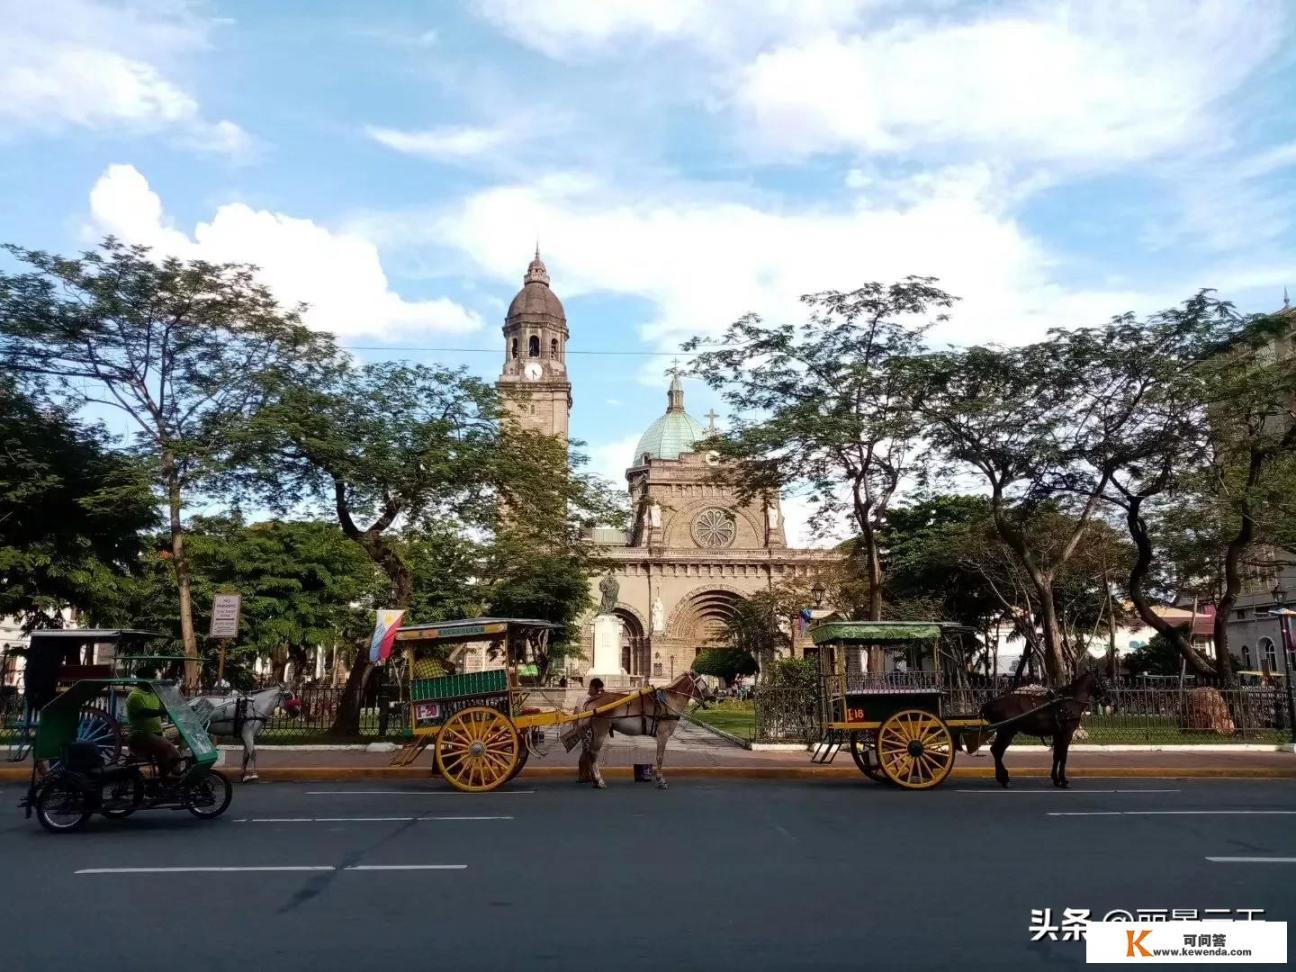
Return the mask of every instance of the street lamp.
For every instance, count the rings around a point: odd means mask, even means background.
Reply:
[[[821,608],[826,594],[826,589],[821,581],[817,580],[810,590],[813,603],[815,608]]]
[[[1296,616],[1296,612],[1284,606],[1287,592],[1283,589],[1279,580],[1272,590],[1275,608],[1269,614],[1279,618],[1281,648],[1282,652],[1288,721],[1292,742],[1296,745],[1296,701],[1294,701],[1289,658],[1289,654],[1292,649],[1292,637],[1289,628],[1289,618]]]

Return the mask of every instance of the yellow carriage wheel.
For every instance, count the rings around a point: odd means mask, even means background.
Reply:
[[[939,717],[923,710],[911,709],[895,713],[883,723],[877,733],[877,755],[882,771],[890,781],[903,788],[916,790],[932,788],[942,782],[952,770],[954,759],[954,745],[949,729]]]
[[[512,777],[520,752],[520,739],[509,718],[498,710],[487,707],[472,707],[461,710],[450,717],[437,733],[435,749],[435,762],[442,776],[457,789],[468,792],[483,792],[495,789]]]

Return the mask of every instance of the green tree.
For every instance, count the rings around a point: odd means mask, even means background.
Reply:
[[[80,424],[56,407],[42,408],[7,381],[0,385],[0,547],[0,615],[15,616],[28,628],[59,626],[61,611],[68,607],[88,615],[114,597],[139,562],[142,534],[157,524],[157,514],[145,470],[138,463],[110,449],[102,430]]]
[[[734,648],[714,648],[702,652],[693,662],[692,670],[699,674],[718,677],[731,684],[737,677],[757,674],[758,668],[755,658],[748,652]]]
[[[791,623],[796,611],[785,592],[773,589],[768,591],[758,592],[736,603],[733,612],[725,621],[724,636],[730,647],[755,659],[760,670],[767,670],[779,655],[791,648]]]
[[[271,376],[292,364],[333,353],[331,342],[301,325],[297,311],[282,309],[249,266],[157,257],[145,246],[128,246],[110,238],[96,250],[71,259],[9,245],[8,251],[31,271],[0,275],[0,364],[10,372],[40,382],[71,409],[89,405],[122,411],[132,423],[135,451],[148,465],[166,511],[186,663],[186,681],[197,680],[198,643],[193,618],[191,561],[185,545],[184,512],[191,495],[223,468],[233,433],[263,397]]]
[[[269,658],[279,675],[290,660],[299,672],[304,670],[310,649],[347,646],[366,636],[372,625],[371,607],[382,594],[382,581],[368,557],[333,524],[315,521],[270,521],[247,524],[238,517],[195,517],[188,535],[197,623],[207,624],[214,594],[237,591],[243,597],[240,630],[227,659],[227,678],[250,670],[256,658]],[[162,537],[157,550],[147,562],[140,581],[118,604],[115,612],[98,618],[103,623],[138,623],[179,636],[180,620],[163,554],[170,554]],[[215,648],[203,653],[204,675],[209,680],[214,676]]]
[[[1131,422],[1138,389],[1127,382],[1117,357],[1093,332],[1053,331],[1046,340],[1012,348],[979,347],[925,355],[912,364],[925,385],[920,408],[925,420],[932,464],[947,476],[973,474],[987,487],[991,523],[1031,589],[1045,670],[1049,683],[1059,685],[1070,675],[1066,634],[1055,587],[1102,509],[1117,464],[1116,447]]]
[[[922,333],[931,321],[944,319],[955,298],[934,286],[934,278],[912,276],[893,284],[869,283],[851,292],[826,291],[801,298],[811,311],[807,325],[768,325],[753,314],[738,320],[718,339],[694,338],[685,344],[686,350],[703,349],[694,360],[693,371],[718,390],[734,411],[733,428],[710,444],[729,460],[718,473],[747,496],[776,494],[789,486],[807,489],[816,509],[811,522],[826,524],[847,512],[860,536],[861,572],[867,583],[866,617],[877,620],[883,616],[883,562],[878,538],[892,497],[911,467],[918,428],[914,407],[916,385],[906,361],[921,349]]]
[[[287,508],[314,499],[332,508],[342,531],[381,569],[387,580],[386,606],[409,611],[415,603],[415,573],[404,534],[432,521],[443,525],[442,539],[481,534],[497,555],[478,564],[477,587],[507,575],[499,567],[501,550],[571,550],[581,515],[597,506],[590,480],[569,466],[566,445],[502,422],[499,399],[488,385],[460,371],[422,365],[341,363],[325,374],[313,373],[310,381],[284,384],[271,404],[261,410],[242,454],[258,464],[255,482],[273,504]],[[371,669],[367,656],[357,653],[332,731],[351,736],[357,731],[362,691]]]

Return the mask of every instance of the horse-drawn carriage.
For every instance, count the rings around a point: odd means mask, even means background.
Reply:
[[[960,651],[961,639],[975,633],[969,628],[942,622],[884,622],[830,621],[817,624],[810,632],[818,661],[816,707],[818,735],[811,759],[818,763],[830,763],[844,746],[848,747],[859,770],[873,780],[912,790],[930,789],[942,783],[952,771],[957,748],[971,753],[993,734],[997,780],[1008,785],[1001,755],[1016,732],[1025,731],[1054,737],[1053,781],[1064,787],[1066,751],[1071,735],[1096,688],[1096,678],[1085,671],[1064,691],[1031,695],[1013,692],[996,700],[980,700],[969,684],[965,652]]]
[[[433,747],[436,770],[451,785],[466,792],[486,792],[498,788],[519,774],[531,756],[543,757],[549,734],[566,725],[569,735],[597,717],[621,718],[633,708],[637,719],[641,712],[665,712],[667,688],[643,688],[579,711],[565,711],[566,689],[541,685],[555,625],[540,620],[481,618],[407,627],[396,635],[396,646],[408,674],[408,724],[414,740],[397,753],[392,763],[407,766],[428,746]],[[674,719],[678,716],[658,714],[659,719]]]

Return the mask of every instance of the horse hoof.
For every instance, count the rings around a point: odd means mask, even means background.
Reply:
[[[607,785],[604,781],[598,781],[594,783],[594,788],[599,790],[606,789]]]
[[[662,790],[667,789],[669,785],[666,781],[658,779],[656,786],[658,790]]]

